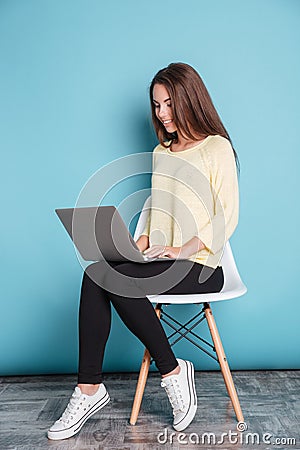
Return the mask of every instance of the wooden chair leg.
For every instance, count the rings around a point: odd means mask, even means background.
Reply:
[[[135,425],[137,420],[140,409],[141,404],[146,383],[147,380],[151,357],[149,351],[145,349],[144,355],[141,366],[138,380],[135,395],[131,413],[130,420],[130,425]]]
[[[213,315],[209,304],[205,302],[204,309],[206,318],[218,358],[222,373],[229,396],[231,400],[238,422],[244,422],[244,418],[242,412],[237,394],[227,360]]]
[[[134,399],[130,419],[130,424],[135,425],[137,420],[141,405],[144,391],[148,375],[150,364],[151,356],[148,350],[146,348],[145,350],[140,370]],[[159,304],[156,304],[155,311],[159,319],[161,313]]]

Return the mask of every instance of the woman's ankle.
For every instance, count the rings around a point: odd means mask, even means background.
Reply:
[[[98,391],[99,385],[100,384],[80,384],[80,383],[76,386],[78,386],[83,394],[88,395],[93,395]]]
[[[170,372],[166,374],[162,375],[162,379],[163,378],[173,375],[178,375],[180,372],[180,367],[178,364],[177,367]]]

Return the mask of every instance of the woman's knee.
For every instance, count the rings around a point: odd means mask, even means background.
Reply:
[[[137,284],[137,280],[135,276],[135,272],[133,267],[131,263],[123,263],[116,266],[105,272],[103,279],[103,283],[104,289],[111,293],[115,294],[122,297],[139,297],[143,294]]]
[[[105,277],[106,272],[111,268],[107,262],[103,261],[99,261],[94,263],[93,263],[86,267],[84,273],[84,279],[88,279],[92,281],[102,287],[103,287],[103,281]]]

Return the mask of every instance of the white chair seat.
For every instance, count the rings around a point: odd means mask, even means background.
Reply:
[[[166,294],[152,295],[147,296],[152,303],[185,304],[191,304],[209,302],[207,303],[231,299],[239,297],[245,294],[247,290],[240,277],[235,263],[229,241],[225,244],[224,251],[220,265],[222,266],[224,275],[224,284],[222,289],[220,292],[203,294],[182,294],[178,295],[174,294],[170,295]]]

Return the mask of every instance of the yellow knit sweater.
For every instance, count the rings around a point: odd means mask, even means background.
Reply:
[[[219,265],[224,245],[234,231],[238,223],[239,201],[238,182],[234,155],[230,142],[226,139],[218,135],[210,135],[200,143],[186,150],[174,152],[159,145],[153,150],[153,168],[151,198],[151,209],[146,226],[142,234],[149,236],[150,245],[181,246],[195,236],[199,237],[201,241],[205,244],[205,248],[191,256],[190,260],[215,268]]]

